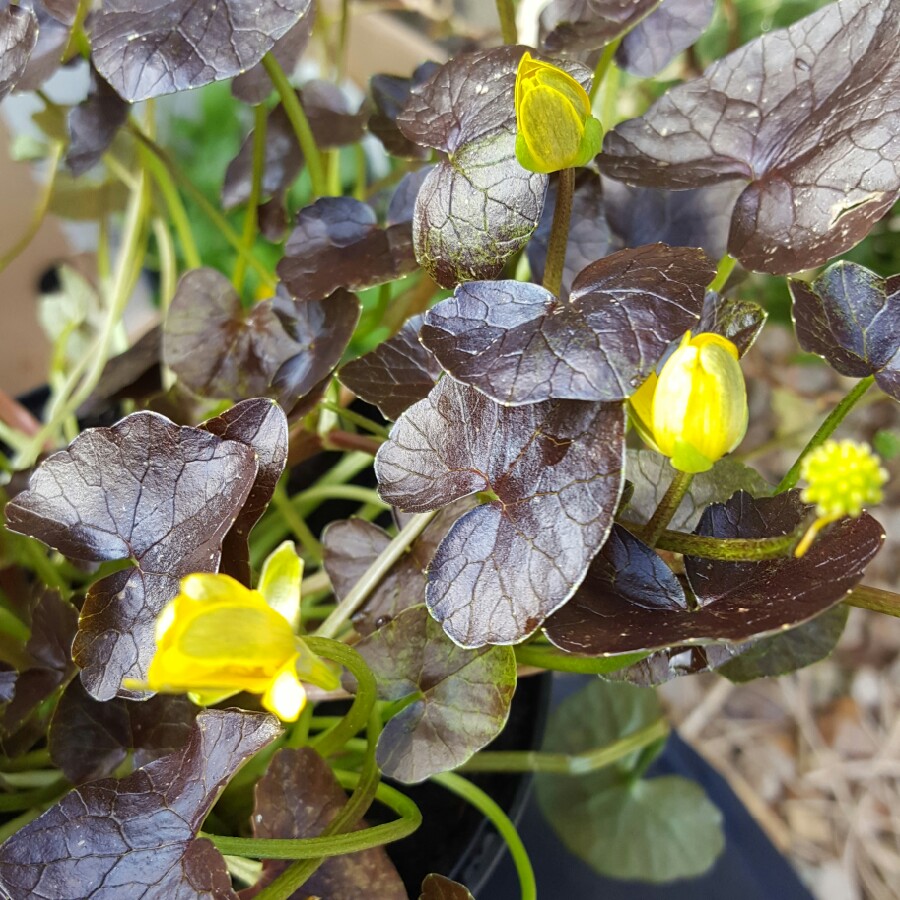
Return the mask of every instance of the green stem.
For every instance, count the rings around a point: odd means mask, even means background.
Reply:
[[[226,241],[239,254],[246,256],[248,265],[256,271],[265,285],[273,291],[277,285],[277,281],[262,262],[244,248],[240,237],[225,218],[205,196],[173,162],[165,151],[137,127],[133,122],[127,127],[140,143],[151,152],[151,157],[147,157],[149,166],[154,177],[164,168],[167,176],[174,180],[218,230]],[[184,236],[176,220],[174,220],[181,240]],[[158,163],[155,168],[151,159]]]
[[[851,606],[865,609],[900,618],[900,594],[893,592],[865,585],[859,585],[853,589],[844,602]]]
[[[649,546],[655,547],[660,537],[675,514],[690,487],[693,477],[692,473],[675,470],[674,475],[666,492],[658,505],[644,531],[643,538]]]
[[[784,492],[794,487],[799,479],[803,461],[810,452],[824,443],[833,433],[855,405],[874,383],[874,376],[870,375],[860,380],[857,384],[835,407],[809,441],[794,464],[775,489],[775,495]]]
[[[702,558],[726,561],[743,562],[760,561],[779,558],[792,555],[794,548],[802,536],[804,527],[785,535],[755,539],[751,538],[722,538],[708,537],[665,530],[655,543],[655,548]],[[644,528],[624,521],[622,524],[645,542]]]
[[[19,239],[0,259],[0,273],[28,247],[39,231],[48,210],[52,196],[64,149],[64,142],[58,141],[53,143],[48,160],[50,169],[49,174],[26,230]]]
[[[375,796],[376,800],[391,809],[399,818],[392,822],[359,830],[352,833],[293,840],[289,839],[262,839],[230,837],[201,833],[202,837],[209,839],[223,854],[265,859],[311,859],[349,854],[376,847],[405,838],[418,828],[422,820],[421,814],[413,801],[398,791],[384,784],[379,784]],[[335,770],[334,774],[343,787],[355,787],[362,778],[360,774]]]
[[[617,38],[605,47],[601,54],[595,67],[589,95],[589,99],[592,105],[597,93],[613,63],[613,60],[622,38]]]
[[[303,517],[299,515],[294,505],[287,496],[283,481],[277,485],[272,497],[272,506],[283,518],[313,564],[320,565],[322,560],[322,547],[319,541],[308,527]]]
[[[361,819],[368,809],[376,795],[379,782],[379,771],[376,759],[376,747],[381,728],[380,717],[374,707],[369,719],[366,750],[359,782],[347,803],[322,832],[323,837],[347,832]],[[327,857],[320,857],[295,862],[270,884],[256,895],[257,900],[287,900],[305,884]]]
[[[570,754],[533,751],[484,751],[477,753],[460,767],[458,771],[475,772],[537,772],[576,775],[583,775],[614,764],[634,752],[665,738],[669,732],[668,723],[662,718],[655,722],[617,740],[611,744],[576,754]]]
[[[346,74],[348,45],[348,40],[350,17],[350,4],[349,0],[341,0],[341,5],[339,26],[336,81],[338,84],[343,80]]]
[[[303,639],[313,653],[341,664],[354,676],[357,682],[356,696],[350,709],[337,725],[320,734],[309,745],[325,758],[341,750],[346,742],[365,727],[377,698],[377,687],[375,678],[365,661],[356,651],[344,644],[322,636],[314,637],[310,636]]]
[[[128,204],[116,269],[108,297],[106,314],[97,339],[78,365],[73,367],[60,391],[54,398],[47,411],[47,421],[25,450],[17,456],[17,466],[22,468],[32,465],[47,441],[55,435],[61,423],[74,413],[96,387],[111,351],[115,334],[134,286],[135,260],[143,257],[139,250],[149,203],[149,193],[143,173],[141,173]]]
[[[237,291],[241,292],[246,273],[247,259],[251,254],[258,232],[258,209],[261,195],[265,158],[266,143],[267,109],[262,103],[254,107],[254,121],[251,187],[247,203],[241,240],[245,253],[239,254],[235,266],[232,281]]]
[[[320,637],[334,637],[357,609],[361,606],[384,577],[421,534],[436,514],[436,510],[413,516],[367,570],[316,632]]]
[[[292,502],[300,506],[308,502],[317,502],[332,499],[355,501],[361,503],[377,503],[381,509],[389,509],[390,505],[384,502],[373,488],[369,488],[358,485],[325,485],[321,486],[314,486],[296,494]]]
[[[726,253],[719,262],[714,280],[709,285],[708,290],[715,292],[721,292],[725,286],[737,262],[736,258]]]
[[[504,44],[509,45],[513,45],[518,42],[515,5],[514,0],[496,0],[496,6],[501,29],[501,34]]]
[[[522,900],[537,900],[537,890],[533,869],[526,850],[514,824],[492,798],[469,781],[454,773],[447,772],[432,776],[431,780],[447,789],[472,805],[494,825],[509,849],[518,875]]]
[[[575,181],[575,170],[571,168],[559,171],[555,206],[550,238],[548,245],[543,282],[543,287],[556,297],[560,294],[567,248]]]
[[[542,646],[527,642],[514,647],[517,663],[522,666],[529,666],[554,671],[599,675],[611,673],[639,662],[648,655],[642,652],[600,657],[589,657],[568,653],[549,646]]]
[[[263,58],[262,62],[279,95],[286,114],[291,124],[305,159],[311,182],[311,200],[327,195],[327,187],[322,159],[306,115],[295,90],[289,81],[284,71],[272,53],[267,53]]]
[[[328,400],[321,400],[318,405],[321,408],[334,412],[346,420],[371,433],[383,438],[388,438],[388,429],[383,426],[352,410]]]

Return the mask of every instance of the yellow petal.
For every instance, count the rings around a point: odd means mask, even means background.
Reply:
[[[530,153],[548,171],[555,171],[570,167],[579,154],[584,124],[567,98],[553,88],[538,86],[526,91],[522,99],[518,126],[523,134]]]
[[[278,612],[286,619],[293,629],[297,629],[300,623],[301,584],[303,572],[303,561],[298,555],[293,541],[285,541],[268,556],[263,565],[258,585],[258,589],[270,607]]]
[[[296,721],[305,705],[306,701],[306,693],[297,676],[292,660],[272,680],[262,697],[263,706],[284,721]]]

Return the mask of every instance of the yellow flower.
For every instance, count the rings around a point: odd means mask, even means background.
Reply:
[[[880,464],[880,460],[872,451],[868,444],[847,439],[840,441],[829,439],[809,453],[802,462],[800,475],[808,484],[801,494],[802,501],[816,505],[816,519],[807,531],[795,550],[795,556],[800,557],[805,553],[820,530],[830,523],[846,516],[855,518],[860,516],[865,506],[880,503],[883,498],[882,488],[889,475]]]
[[[591,115],[591,105],[587,94],[582,86],[566,72],[548,63],[533,58],[525,51],[519,63],[515,87],[515,108],[517,120],[516,157],[525,169],[541,173],[549,173],[585,164],[600,151],[602,140],[602,129],[599,121]]]
[[[241,691],[260,694],[263,706],[285,721],[296,721],[307,699],[300,678],[332,689],[339,684],[334,674],[307,647],[294,631],[299,619],[300,583],[303,565],[290,542],[285,542],[269,557],[263,569],[258,590],[251,590],[225,574],[194,573],[182,579],[179,594],[161,611],[156,624],[156,652],[150,664],[145,682],[125,679],[125,688],[170,693],[188,693],[193,701],[203,705],[219,702]]]
[[[719,459],[737,446],[746,432],[748,417],[746,391],[737,348],[728,339],[712,333],[702,333],[693,338],[688,331],[678,347],[665,362],[658,376],[653,372],[630,400],[630,414],[636,429],[648,444],[670,458],[674,468],[691,473],[706,471]]]

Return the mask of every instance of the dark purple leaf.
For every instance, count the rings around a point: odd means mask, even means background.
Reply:
[[[714,292],[708,292],[705,299],[700,323],[697,328],[698,332],[712,332],[722,335],[734,343],[740,355],[745,355],[755,341],[765,324],[768,313],[757,304],[751,301],[725,297]]]
[[[31,633],[24,647],[24,656],[27,663],[17,671],[6,672],[4,705],[0,715],[0,735],[5,753],[10,754],[15,746],[8,741],[26,722],[38,705],[74,675],[76,670],[71,657],[71,650],[78,623],[78,613],[74,606],[52,591],[44,591],[30,607],[28,618]],[[27,744],[33,738],[30,733],[23,738]]]
[[[810,284],[795,278],[788,281],[793,300],[793,312],[798,340],[803,349],[821,355],[841,374],[858,378],[874,374],[880,387],[896,399],[900,399],[900,361],[897,357],[900,350],[900,274],[886,279],[856,263],[841,261],[829,267]]]
[[[276,41],[271,52],[285,72],[292,73],[307,47],[315,19],[316,6],[311,0],[306,0],[305,7],[300,13],[300,17],[295,25],[282,37]],[[233,95],[240,100],[251,105],[263,103],[273,91],[273,86],[262,64],[258,64],[251,69],[236,76],[232,81],[231,87]]]
[[[900,7],[891,0],[846,0],[831,4],[784,30],[772,31],[713,64],[702,77],[668,91],[642,118],[626,121],[607,134],[599,161],[607,175],[648,187],[691,188],[735,178],[750,182],[734,206],[728,251],[750,269],[781,275],[819,265],[858,243],[893,204],[900,193],[900,143],[894,139],[900,120]]]
[[[553,0],[541,13],[540,19],[543,48],[552,53],[577,53],[602,48],[632,28],[659,5],[660,0]]]
[[[91,86],[86,100],[71,110],[68,117],[70,139],[65,161],[73,175],[81,175],[96,164],[110,145],[119,129],[127,120],[130,107],[92,68],[91,73]]]
[[[425,602],[428,567],[438,546],[454,522],[474,505],[473,498],[464,498],[442,508],[407,552],[381,581],[352,619],[358,634],[365,636],[384,626],[402,610]],[[322,534],[323,562],[338,601],[342,600],[390,542],[390,535],[377,526],[358,518],[330,523]]]
[[[583,169],[577,174],[562,283],[561,299],[567,299],[575,277],[591,263],[606,256],[610,251],[612,238],[605,214],[603,192],[600,177],[589,169]],[[547,251],[556,203],[557,180],[551,178],[543,211],[538,227],[528,244],[526,250],[534,281],[540,283],[543,279]]]
[[[296,225],[286,244],[284,258],[278,263],[277,272],[293,296],[301,300],[320,300],[339,288],[358,290],[393,280],[415,269],[415,261],[409,252],[408,225],[385,229],[381,228],[371,207],[351,197],[325,197],[298,212]]]
[[[0,13],[0,100],[13,89],[25,71],[29,59],[38,39],[38,25],[37,18],[31,10],[16,6],[6,6]]]
[[[388,721],[378,741],[377,761],[384,774],[405,783],[417,783],[435,774],[456,768],[496,737],[505,725],[516,684],[516,665],[514,653],[510,647],[482,647],[478,649],[463,649],[449,639],[423,605],[402,611],[389,623],[355,646],[376,676],[380,699],[395,701],[414,695],[416,699]]]
[[[134,767],[143,766],[184,746],[188,739],[198,708],[184,697],[159,695],[142,703],[117,698],[107,701],[99,701],[89,696],[77,678],[68,685],[57,705],[50,724],[48,743],[52,761],[74,784],[109,776],[134,752]]]
[[[719,260],[725,253],[733,207],[744,186],[743,182],[732,181],[687,191],[674,191],[632,186],[604,177],[603,187],[606,215],[612,234],[625,247],[637,247],[656,242],[682,247],[701,247],[711,259]]]
[[[355,143],[362,137],[369,115],[369,110],[365,104],[354,112],[351,108],[348,97],[341,88],[328,81],[316,79],[306,82],[299,92],[300,99],[319,149],[331,149]]]
[[[249,534],[264,512],[274,493],[278,481],[285,467],[289,443],[287,421],[281,406],[269,400],[258,398],[240,402],[219,416],[208,420],[200,427],[225,440],[246,444],[255,454],[258,466],[256,478],[243,506],[222,542],[222,556],[219,571],[233,577],[250,588]]]
[[[83,431],[68,448],[44,460],[32,476],[29,488],[6,506],[9,528],[36,537],[69,557],[96,562],[133,559],[137,564],[97,581],[88,589],[72,654],[88,692],[101,701],[115,696],[124,677],[142,679],[155,649],[154,627],[157,614],[176,593],[180,578],[190,573],[217,571],[221,542],[244,503],[258,473],[254,450],[240,442],[223,440],[197,428],[176,426],[163,416],[141,411],[110,427]]]
[[[882,546],[884,535],[880,525],[866,513],[858,519],[843,519],[822,535],[800,560],[790,556],[770,561],[734,563],[684,557],[688,582],[699,607],[690,609],[679,581],[655,552],[618,525],[598,556],[577,595],[545,625],[550,641],[566,651],[595,655],[716,642],[740,642],[781,631],[808,621],[841,601],[862,576],[866,566]],[[697,534],[722,538],[759,538],[787,534],[795,530],[809,511],[795,491],[757,500],[741,491],[726,503],[710,506],[701,518]]]
[[[705,508],[711,504],[724,502],[740,489],[756,497],[769,496],[773,489],[757,471],[728,457],[718,461],[709,471],[695,475],[685,496],[672,518],[669,527],[674,530],[689,531],[696,527]],[[659,505],[675,473],[667,458],[654,451],[629,449],[626,455],[626,479],[634,489],[623,515],[627,523],[646,524]]]
[[[438,508],[454,500],[481,491],[493,491],[498,498],[461,516],[441,543],[429,568],[427,604],[453,641],[464,647],[516,643],[535,631],[546,617],[571,597],[609,531],[623,486],[624,428],[622,404],[598,404],[573,401],[552,401],[514,408],[499,406],[473,389],[445,378],[439,381],[428,397],[408,409],[393,427],[390,440],[380,448],[375,465],[381,496],[402,510],[419,512]]]
[[[715,7],[715,0],[668,0],[659,6],[625,35],[615,57],[616,63],[622,68],[637,76],[650,78],[660,72],[681,52],[694,44],[710,23]]]
[[[395,420],[414,403],[425,398],[443,371],[431,352],[423,347],[418,338],[425,314],[420,314],[409,319],[397,334],[381,344],[374,350],[360,358],[345,365],[339,372],[340,380],[362,399],[377,406],[386,418]]]
[[[283,196],[299,175],[305,161],[294,131],[283,106],[279,105],[267,116],[265,135],[265,151],[261,187],[261,198],[274,197],[277,201],[277,206],[283,208]],[[251,131],[243,143],[236,157],[230,162],[226,171],[221,197],[223,209],[230,210],[246,202],[251,195],[253,174],[253,145],[255,131]]]
[[[224,0],[200,3],[190,0],[174,0],[164,3],[153,0],[106,0],[92,25],[92,57],[96,68],[124,99],[135,102],[233,77],[252,68],[309,12],[310,0]]]
[[[466,887],[439,874],[429,874],[423,881],[419,900],[475,900]]]
[[[430,78],[439,67],[437,63],[427,62],[418,67],[411,78],[376,73],[370,80],[370,88],[376,111],[370,119],[368,125],[369,131],[377,137],[392,156],[415,160],[427,159],[430,154],[428,149],[406,138],[397,127],[396,121],[408,99],[411,88],[422,84]]]
[[[92,782],[70,792],[62,801],[18,831],[0,847],[0,887],[8,896],[49,900],[60,898],[163,897],[170,900],[236,900],[224,860],[209,841],[194,836],[222,788],[245,761],[274,739],[281,730],[273,716],[229,710],[210,710],[199,713],[186,747],[140,769],[122,780],[108,779]]]
[[[60,22],[70,26],[74,23],[77,13],[79,4],[79,0],[44,0],[40,3],[48,13]]]
[[[656,245],[618,252],[591,264],[576,277],[568,303],[560,300],[540,286],[512,281],[486,282],[459,285],[454,295],[430,310],[420,335],[423,343],[452,376],[504,404],[528,404],[552,398],[611,401],[631,396],[655,367],[670,342],[698,325],[706,287],[715,273],[715,266],[700,250]]]
[[[728,662],[733,658],[732,645],[724,644],[711,644],[703,646],[680,646],[654,652],[642,660],[627,667],[618,669],[604,677],[610,681],[619,682],[638,687],[647,688],[659,686],[677,678],[715,670],[720,665]]]
[[[252,819],[254,837],[258,838],[301,839],[319,836],[347,803],[347,795],[338,783],[326,761],[311,748],[279,749],[255,789],[255,804]],[[358,900],[364,896],[380,900],[408,900],[403,883],[383,847],[379,847],[356,853],[336,856],[326,860],[292,897],[296,900],[319,897],[329,900]],[[289,866],[289,861],[264,861],[262,878],[256,886],[241,893],[242,900],[248,900]],[[365,827],[361,821],[353,830]]]
[[[323,300],[306,303],[295,302],[281,285],[275,297],[244,310],[232,282],[215,270],[204,268],[190,271],[183,276],[171,304],[164,328],[163,359],[186,387],[200,396],[239,399],[271,395],[288,410],[334,369],[340,359],[359,318],[358,300],[342,292]]]
[[[509,258],[524,246],[540,219],[548,177],[524,170],[516,160],[514,91],[517,66],[525,47],[510,46],[459,54],[435,72],[426,83],[412,89],[406,108],[396,121],[403,134],[411,141],[440,151],[448,157],[433,169],[418,192],[413,237],[417,260],[441,286],[451,287],[462,281],[496,278]],[[590,71],[577,63],[566,63],[567,71],[587,87],[590,82]]]
[[[433,166],[427,165],[403,176],[392,196],[389,205],[386,220],[387,225],[405,224],[413,222],[415,212],[415,205],[419,190],[427,177]]]
[[[27,1],[20,5],[30,8],[36,16],[38,28],[37,41],[30,53],[25,70],[17,80],[16,89],[21,92],[39,89],[60,67],[61,58],[70,40],[71,28],[71,20],[63,14],[63,10],[56,8],[62,19],[53,12],[53,4],[48,5],[38,0]]]

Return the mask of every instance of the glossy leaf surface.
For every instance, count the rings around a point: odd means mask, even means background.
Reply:
[[[623,485],[624,428],[622,404],[598,404],[570,401],[554,401],[513,408],[499,406],[473,389],[442,378],[427,398],[414,405],[400,418],[375,459],[381,497],[405,511],[435,510],[455,499],[482,491],[493,491],[497,498],[461,516],[441,543],[429,568],[427,604],[455,643],[473,648],[488,643],[515,643],[524,639],[572,595],[609,531]]]
[[[660,0],[553,0],[541,13],[542,46],[549,52],[560,53],[575,53],[602,48],[624,34],[659,5]]]
[[[377,759],[383,773],[405,783],[420,782],[437,773],[454,769],[491,741],[504,729],[516,683],[516,665],[514,653],[510,647],[483,647],[479,649],[462,649],[449,639],[423,605],[402,611],[390,622],[355,646],[377,677],[381,700],[400,700],[413,694],[417,698],[387,722],[378,742]]]
[[[0,100],[13,89],[25,71],[26,65],[38,39],[38,25],[37,18],[31,10],[16,6],[6,6],[0,13]]]

